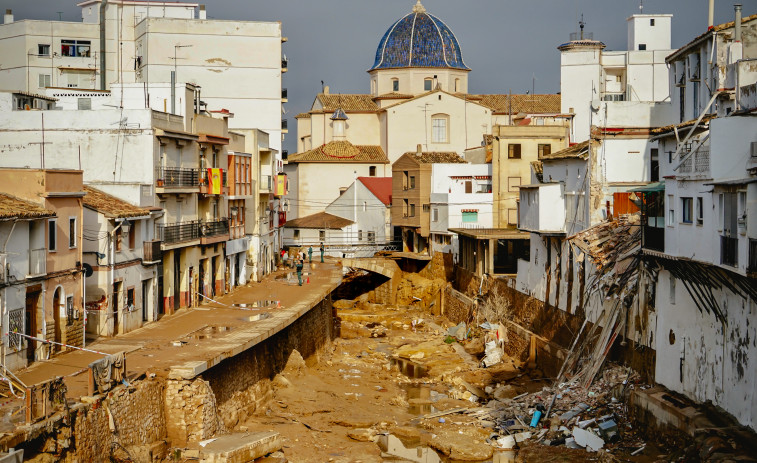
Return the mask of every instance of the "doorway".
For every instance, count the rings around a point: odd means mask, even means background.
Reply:
[[[26,293],[25,312],[24,335],[32,337],[36,337],[37,329],[37,311],[41,295],[41,290],[37,290]],[[32,339],[26,338],[27,348],[26,356],[29,363],[33,362],[35,359],[36,341]]]
[[[207,295],[205,287],[205,279],[206,273],[207,259],[201,259],[199,265],[199,281],[197,293],[202,297],[198,299],[198,305],[204,302],[203,298]]]
[[[181,277],[180,254],[180,250],[176,249],[178,250],[174,250],[173,259],[174,263],[173,280],[173,310],[176,311],[180,308],[180,293]],[[190,281],[190,287],[191,285],[191,279]]]
[[[193,280],[194,274],[194,268],[189,266],[188,273],[188,307],[193,307],[195,298],[194,279]]]
[[[61,313],[62,288],[58,287],[54,292],[52,309],[53,307],[54,329],[54,341],[57,343],[62,343],[62,331],[61,320],[60,311]],[[55,344],[53,347],[53,352],[60,352],[61,348],[60,344]]]
[[[211,274],[210,291],[211,297],[216,297],[216,285],[218,268],[218,256],[213,256],[211,260],[211,267],[210,276]]]
[[[149,293],[149,286],[150,280],[143,280],[142,283],[141,297],[142,305],[142,321],[144,322],[148,321],[148,315]]]

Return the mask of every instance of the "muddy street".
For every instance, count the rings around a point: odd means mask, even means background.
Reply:
[[[488,367],[480,365],[485,353],[484,341],[495,334],[476,326],[463,329],[465,333],[456,333],[454,325],[444,317],[414,305],[388,305],[369,303],[364,296],[353,300],[337,300],[334,304],[340,336],[326,351],[305,361],[295,351],[283,372],[273,379],[268,398],[235,432],[274,431],[280,433],[284,440],[283,449],[264,461],[317,462],[348,462],[415,461],[419,462],[490,461],[571,461],[656,461],[661,452],[650,444],[632,457],[630,453],[642,447],[629,429],[621,429],[623,443],[610,444],[598,453],[551,443],[565,444],[568,427],[556,417],[566,411],[556,406],[551,417],[532,428],[528,426],[537,407],[531,402],[549,400],[538,396],[552,383],[542,372],[518,360],[503,355]],[[518,410],[517,422],[508,422],[508,408]],[[586,401],[599,394],[589,391]]]

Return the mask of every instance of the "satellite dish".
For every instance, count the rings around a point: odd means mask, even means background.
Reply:
[[[591,106],[592,110],[597,111],[600,109],[600,104],[599,100],[592,100],[591,102]]]
[[[84,263],[83,266],[85,277],[89,277],[93,275],[93,269],[91,265],[87,263]]]

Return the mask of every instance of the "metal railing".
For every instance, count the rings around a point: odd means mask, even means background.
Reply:
[[[187,187],[194,187],[199,185],[200,181],[200,171],[196,168],[159,168],[157,178],[158,185],[166,188]]]
[[[203,222],[199,223],[200,236],[204,237],[210,237],[222,235],[229,233],[229,224],[228,219],[224,218],[219,220]]]
[[[41,275],[46,273],[46,253],[47,251],[44,247],[39,249],[33,249],[29,251],[29,275]]]
[[[703,149],[699,148],[694,155],[694,169],[696,173],[705,173],[709,172],[710,168],[710,149]]]
[[[190,221],[186,222],[169,224],[159,224],[157,231],[158,239],[168,244],[199,239],[200,237],[199,221]]]
[[[734,238],[723,236],[721,236],[721,264],[730,266],[735,267],[738,265],[738,238]]]

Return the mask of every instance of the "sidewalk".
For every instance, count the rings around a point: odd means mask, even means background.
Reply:
[[[322,264],[318,263],[315,270],[306,269],[311,282],[298,287],[295,273],[293,283],[285,278],[290,271],[278,271],[266,277],[262,282],[236,288],[232,293],[214,299],[222,304],[250,304],[262,300],[274,301],[272,308],[248,310],[229,308],[210,302],[197,308],[181,310],[137,330],[112,338],[105,338],[87,345],[86,348],[106,353],[126,352],[127,378],[133,378],[145,372],[176,379],[191,379],[211,367],[261,342],[285,328],[332,292],[342,281],[342,266],[332,260]],[[87,375],[82,372],[92,362],[100,358],[98,354],[80,351],[71,351],[59,355],[50,360],[36,362],[28,368],[15,374],[28,386],[41,383],[62,375],[68,388],[68,397],[79,397],[87,394]],[[255,320],[263,313],[269,314],[269,318]],[[277,309],[275,301],[280,301],[281,306]]]

